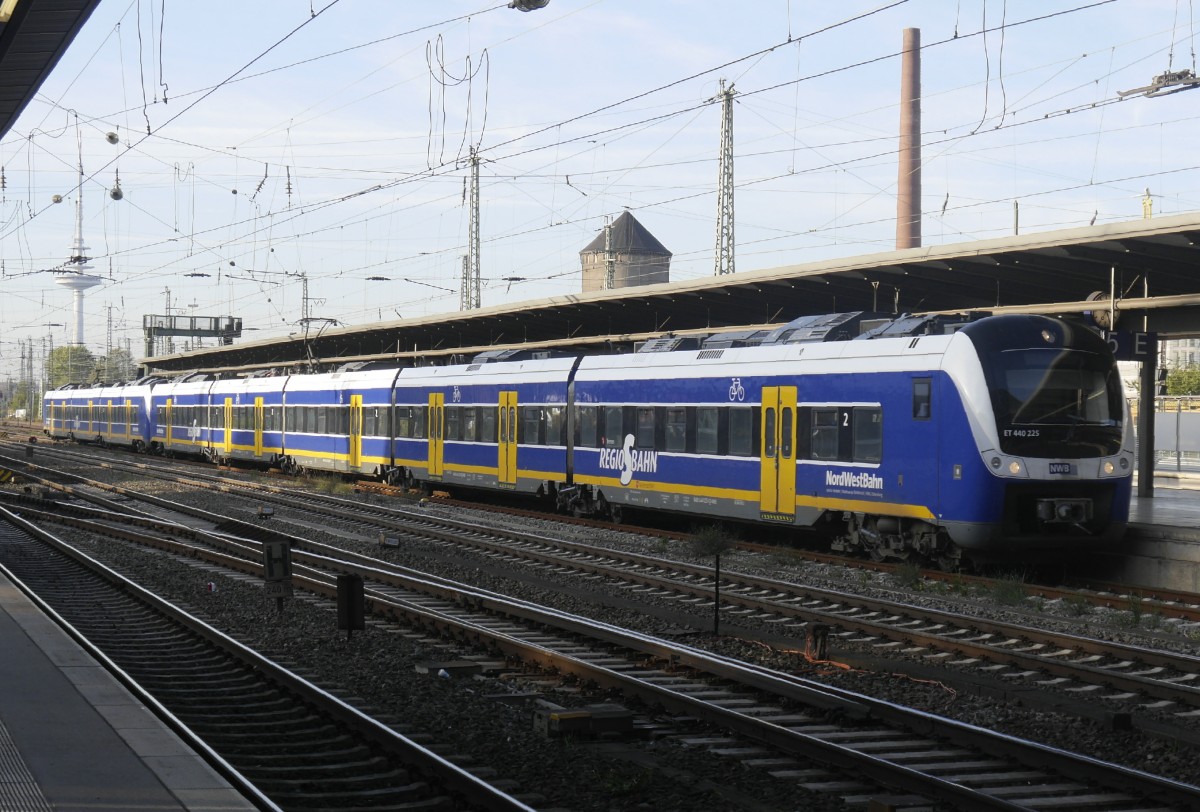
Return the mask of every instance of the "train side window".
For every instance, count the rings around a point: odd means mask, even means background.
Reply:
[[[653,407],[642,407],[637,409],[636,447],[650,449],[654,448],[655,426],[655,412]]]
[[[528,445],[541,445],[541,407],[527,406],[522,408],[522,422],[519,442]]]
[[[752,408],[730,408],[728,419],[728,454],[734,456],[743,456],[747,457],[755,455],[755,444],[754,417]]]
[[[670,407],[666,409],[665,428],[665,450],[681,452],[687,450],[687,410],[682,407]]]
[[[882,453],[882,413],[880,408],[860,408],[854,408],[852,421],[853,427],[853,461],[877,463],[881,461]]]
[[[837,409],[812,409],[811,440],[811,458],[831,460],[837,458],[838,450],[838,438]]]
[[[415,439],[427,439],[427,433],[428,417],[429,409],[427,406],[418,406],[412,407],[413,427],[413,433],[412,437]]]
[[[914,378],[912,382],[912,417],[916,420],[931,420],[931,378]]]
[[[548,406],[543,409],[545,443],[551,446],[565,446],[565,430],[564,409],[560,406]]]
[[[412,428],[411,407],[405,406],[395,406],[395,436],[399,438],[407,438],[411,437]]]
[[[458,407],[447,407],[445,410],[445,434],[444,439],[454,441],[461,439],[460,429],[461,425],[460,416],[461,409]]]
[[[467,407],[463,410],[462,431],[462,438],[464,441],[473,442],[477,440],[478,436],[478,420],[477,409],[474,407]]]
[[[719,410],[715,407],[697,407],[696,412],[696,429],[695,452],[701,454],[719,454]]]
[[[479,422],[479,441],[487,443],[495,443],[497,439],[496,429],[497,417],[497,408],[490,406],[480,407]]]
[[[578,429],[577,446],[591,448],[597,447],[598,422],[597,417],[597,407],[591,406],[576,406],[576,418]]]
[[[623,412],[621,407],[604,407],[604,425],[603,446],[609,448],[622,448],[624,435],[623,424]]]

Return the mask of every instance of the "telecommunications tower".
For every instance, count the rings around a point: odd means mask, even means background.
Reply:
[[[89,249],[84,245],[82,233],[82,199],[84,188],[84,173],[80,154],[79,173],[79,181],[76,198],[76,219],[74,237],[70,256],[65,264],[66,268],[55,273],[55,283],[73,292],[74,331],[74,345],[84,345],[84,291],[102,283],[101,278],[88,273],[93,267],[88,263],[90,259],[86,254]]]

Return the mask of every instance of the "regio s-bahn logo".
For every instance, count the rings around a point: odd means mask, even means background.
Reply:
[[[602,470],[620,471],[620,484],[629,485],[632,480],[634,473],[656,473],[658,452],[651,450],[638,450],[634,448],[635,438],[633,434],[626,434],[621,448],[604,448],[600,450],[599,465]]]

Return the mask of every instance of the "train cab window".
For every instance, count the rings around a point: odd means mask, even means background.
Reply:
[[[813,409],[812,416],[810,449],[812,458],[830,460],[837,459],[838,451],[838,436],[837,409]]]
[[[687,412],[685,408],[666,408],[665,444],[666,450],[682,452],[687,450]]]
[[[497,429],[497,409],[490,406],[480,408],[478,422],[478,441],[488,443],[495,443],[497,440],[496,427]]]
[[[719,410],[714,407],[698,407],[696,411],[696,428],[695,451],[700,454],[719,454]]]
[[[580,447],[591,448],[597,447],[598,424],[598,408],[593,406],[576,406],[576,418],[578,429],[577,445]]]
[[[731,408],[729,412],[728,427],[728,454],[735,456],[755,456],[753,408]]]
[[[528,445],[541,445],[541,407],[527,406],[522,408],[522,423],[518,442]]]
[[[853,439],[853,461],[876,463],[881,462],[882,452],[882,413],[880,408],[866,408],[856,407],[853,411],[852,423]]]
[[[931,416],[931,378],[914,378],[912,384],[912,417],[916,420],[929,420]]]
[[[655,430],[655,411],[653,407],[646,408],[637,408],[637,422],[636,445],[639,448],[654,448]]]
[[[623,411],[621,407],[604,407],[604,422],[603,447],[612,448],[622,447],[624,436]]]

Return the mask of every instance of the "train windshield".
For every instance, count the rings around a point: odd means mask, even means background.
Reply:
[[[1119,449],[1123,416],[1122,387],[1112,358],[1097,353],[1063,348],[1024,348],[999,351],[992,355],[989,382],[1003,449],[1008,453],[1042,456],[1076,457],[1115,453]]]

